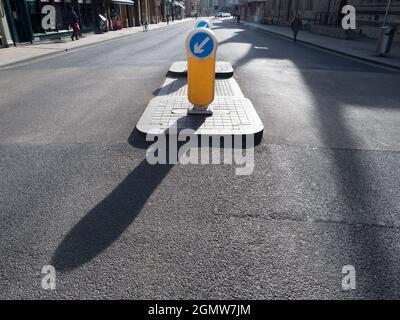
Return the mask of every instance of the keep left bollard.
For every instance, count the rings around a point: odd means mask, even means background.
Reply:
[[[195,25],[195,29],[200,28],[206,28],[211,29],[211,22],[205,19],[202,19],[198,21]]]
[[[136,126],[137,131],[149,135],[154,139],[154,135],[187,136],[196,136],[198,142],[205,143],[204,147],[209,146],[208,142],[210,137],[231,137],[240,142],[246,141],[246,150],[251,150],[254,145],[253,136],[258,144],[261,140],[264,127],[251,101],[243,96],[238,84],[233,77],[233,67],[227,62],[221,63],[216,61],[218,42],[212,30],[200,25],[190,32],[186,38],[187,61],[177,61],[170,67],[169,72],[179,74],[180,80],[168,75],[157,96],[150,101]],[[218,74],[230,74],[228,80],[216,80],[216,69],[218,65]],[[244,166],[237,174],[247,174],[248,165]],[[226,64],[230,67],[231,71],[227,70]]]
[[[188,65],[187,74],[188,72],[188,99],[195,107],[188,113],[197,114],[211,114],[212,110],[208,107],[214,99],[215,83],[215,72],[216,54],[218,43],[214,34],[210,29],[204,28],[199,28],[190,32],[186,40],[186,45]]]

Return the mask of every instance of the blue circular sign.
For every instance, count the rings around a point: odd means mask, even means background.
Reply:
[[[211,55],[214,50],[214,45],[215,47],[214,41],[210,35],[208,33],[204,32],[198,32],[192,36],[189,42],[189,47],[192,55],[198,58],[202,59],[206,58]]]
[[[199,21],[196,25],[197,28],[210,28],[209,23],[206,21]]]

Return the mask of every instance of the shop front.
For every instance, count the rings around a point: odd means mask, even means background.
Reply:
[[[166,0],[161,7],[161,11],[164,12],[164,8],[163,5],[165,5],[165,11],[166,19],[168,16],[171,21],[183,19],[184,15],[185,9],[184,3],[181,1],[170,0]]]
[[[248,2],[247,22],[248,21],[258,23],[262,22],[262,20],[264,16],[265,11],[265,7],[266,1],[252,0]]]
[[[114,30],[118,30],[123,28],[127,28],[135,26],[135,18],[134,5],[134,1],[128,0],[113,0],[111,8],[111,17],[112,25]]]
[[[6,17],[11,29],[15,29],[14,42],[31,42],[45,39],[60,38],[71,34],[68,18],[69,8],[73,7],[78,16],[80,23],[82,32],[91,32],[95,27],[95,23],[93,5],[92,0],[5,0],[5,8],[11,13]]]
[[[2,1],[0,0],[0,48],[3,47],[8,47],[13,44],[13,42],[10,29],[9,28],[7,20],[7,14],[4,6]]]
[[[174,12],[174,19],[179,20],[183,19],[184,15],[185,7],[183,3],[181,2],[175,1],[173,2]]]

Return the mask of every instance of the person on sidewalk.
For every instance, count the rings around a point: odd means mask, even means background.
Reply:
[[[68,18],[69,24],[73,31],[73,32],[71,36],[72,41],[74,41],[74,36],[76,40],[79,40],[79,36],[78,35],[80,31],[79,22],[78,16],[77,15],[72,6],[70,6],[69,9],[69,13]]]
[[[148,31],[148,24],[147,20],[144,20],[142,25],[143,29],[143,33],[144,32]]]
[[[297,40],[297,35],[300,29],[301,31],[302,27],[302,20],[299,13],[298,13],[295,17],[291,23],[291,28],[293,32],[293,42],[296,42]]]
[[[237,22],[239,25],[241,18],[240,12],[237,16]]]

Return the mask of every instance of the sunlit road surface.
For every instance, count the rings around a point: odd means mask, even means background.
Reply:
[[[236,78],[245,96],[251,99],[265,127],[263,141],[255,150],[255,167],[252,175],[236,176],[234,165],[148,165],[145,157],[146,149],[133,130],[150,99],[156,95],[172,62],[185,59],[184,39],[194,24],[185,23],[120,39],[0,71],[0,298],[70,298],[191,299],[399,298],[400,292],[400,153],[400,107],[399,74],[282,39],[225,20],[214,22],[214,30],[220,42],[218,58],[232,63]],[[56,268],[56,290],[43,290],[41,269],[47,264]],[[342,267],[353,265],[356,272],[356,289],[344,291],[342,285]]]

